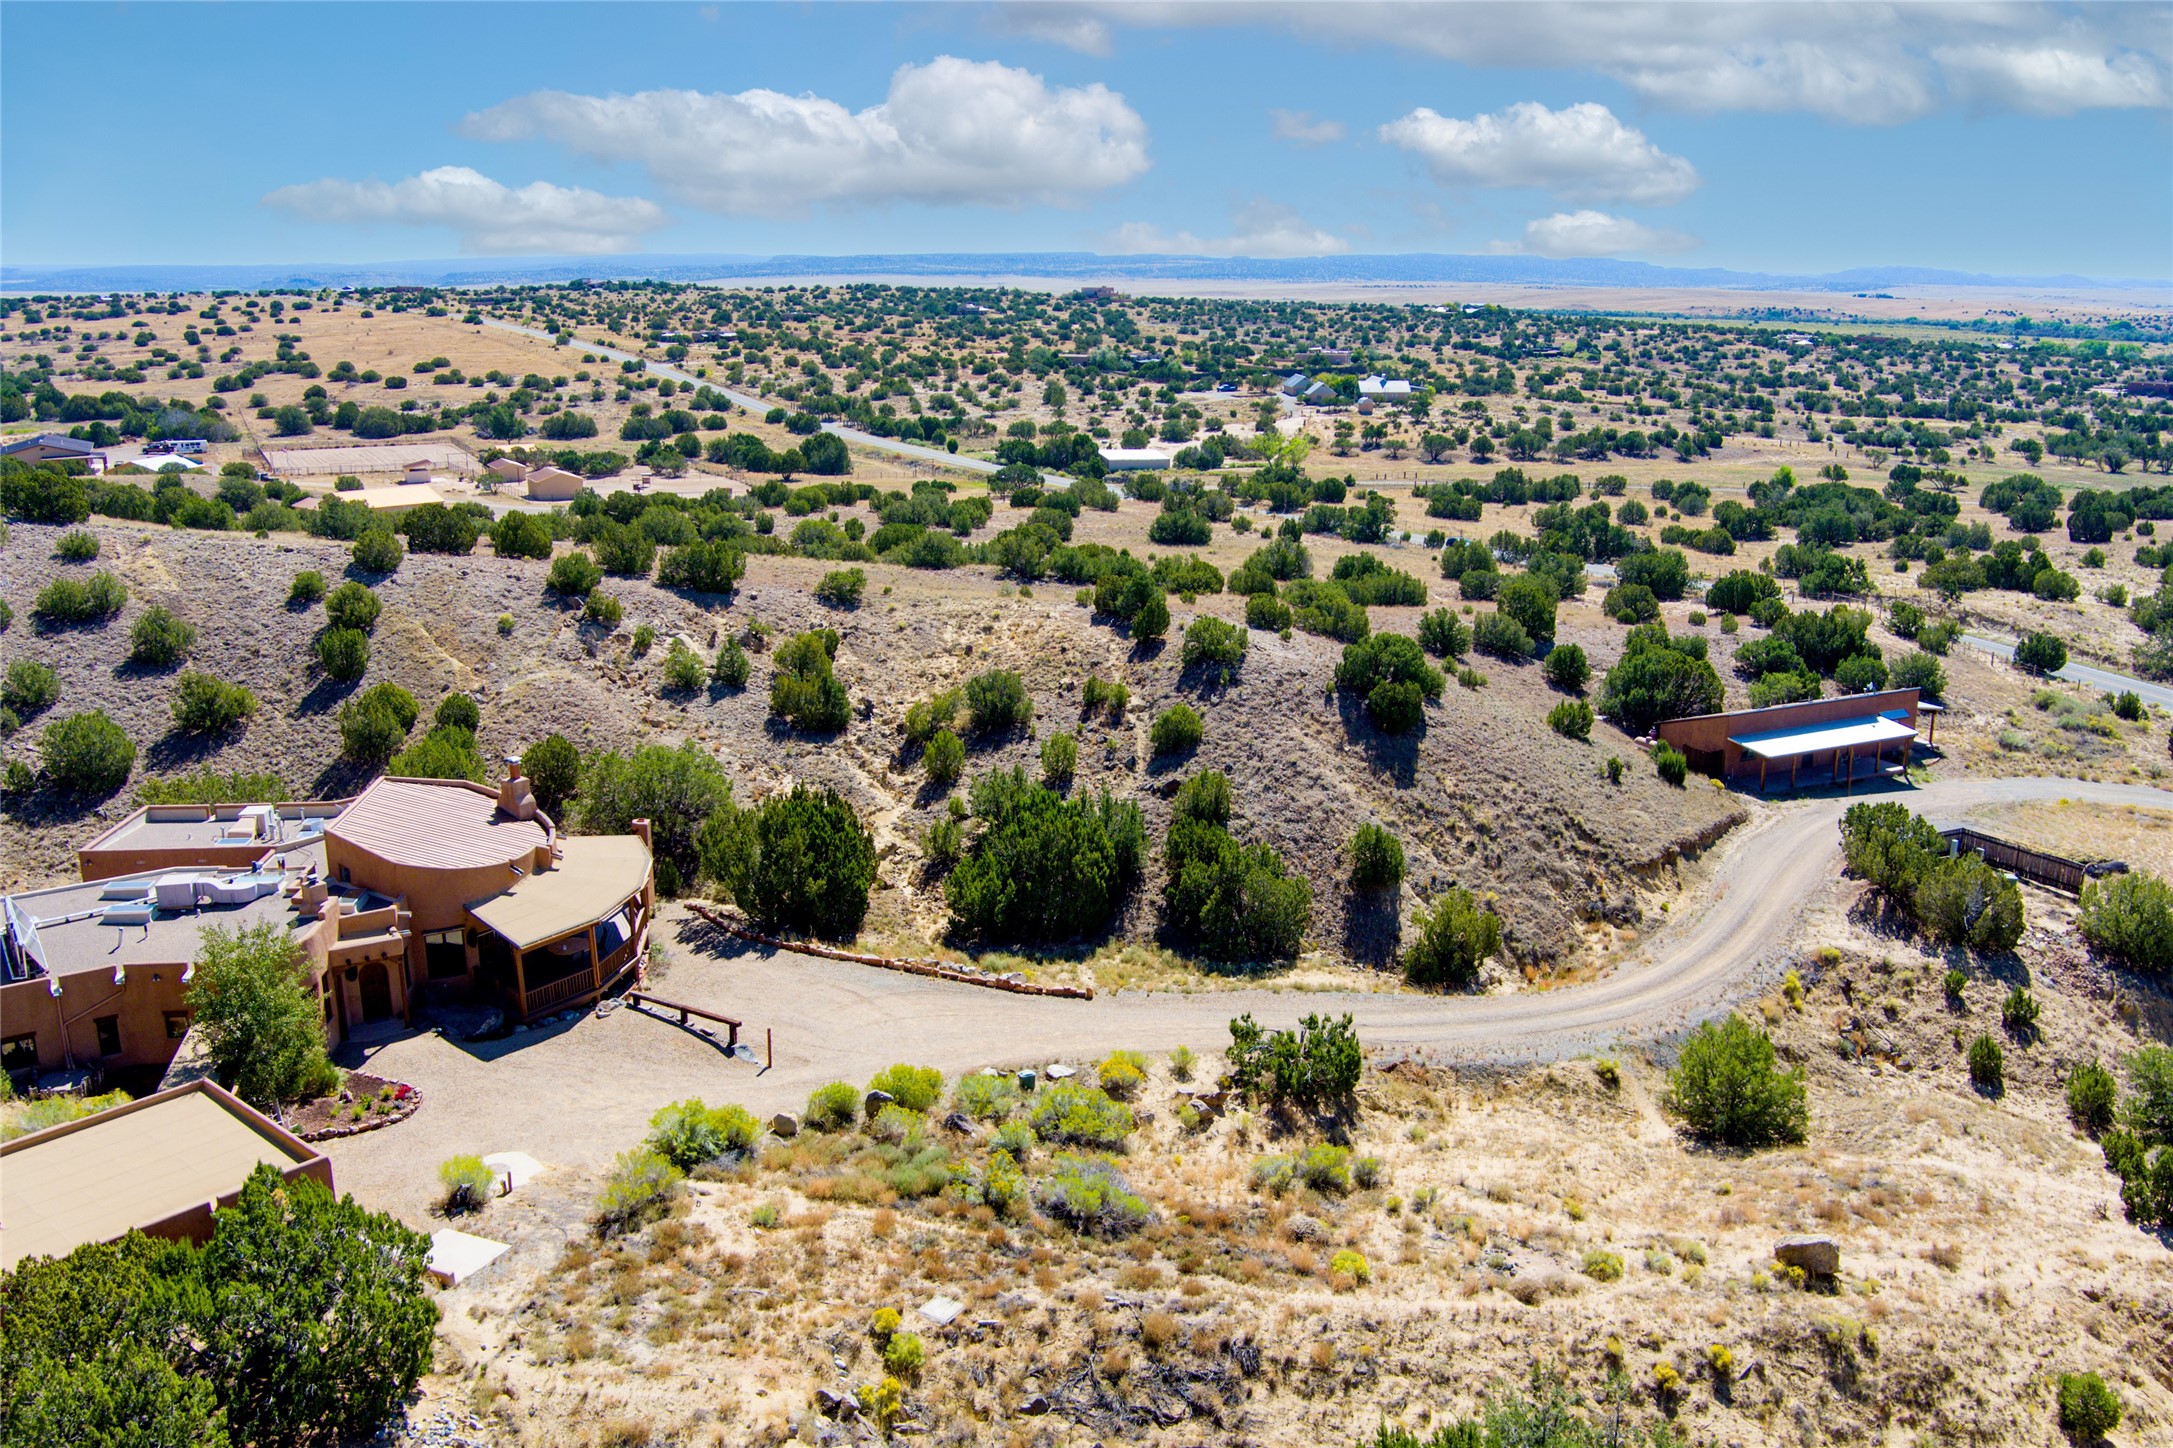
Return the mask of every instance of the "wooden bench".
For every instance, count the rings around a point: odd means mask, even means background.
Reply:
[[[624,998],[629,1002],[678,1013],[678,1025],[687,1026],[692,1016],[725,1025],[728,1029],[727,1049],[736,1048],[743,1022],[712,1011],[683,1003],[661,999],[646,992],[627,991]]]

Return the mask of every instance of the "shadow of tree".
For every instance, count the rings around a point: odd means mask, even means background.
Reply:
[[[189,733],[175,727],[145,750],[144,761],[146,772],[169,773],[187,769],[206,760],[230,743],[239,739],[242,731],[234,729],[212,733]]]
[[[1343,948],[1348,957],[1382,969],[1392,966],[1401,956],[1402,930],[1399,891],[1365,890],[1352,893],[1346,906],[1343,930]]]
[[[1335,706],[1346,737],[1363,751],[1372,770],[1389,777],[1398,788],[1408,787],[1415,781],[1417,755],[1427,727],[1423,719],[1418,729],[1403,735],[1387,734],[1375,726],[1367,714],[1363,703],[1354,692],[1338,690],[1335,697]]]

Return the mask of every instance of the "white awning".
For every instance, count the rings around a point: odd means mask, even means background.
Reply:
[[[1728,740],[1753,757],[1766,760],[1797,757],[1836,750],[1866,750],[1915,738],[1917,731],[1905,723],[1882,716],[1863,716],[1796,728],[1733,736]]]

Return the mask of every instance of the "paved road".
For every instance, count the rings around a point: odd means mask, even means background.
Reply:
[[[863,1082],[892,1061],[909,1060],[957,1073],[994,1065],[1093,1060],[1113,1049],[1215,1048],[1226,1040],[1226,1021],[1243,1010],[1280,1026],[1307,1012],[1352,1013],[1369,1046],[1420,1050],[1452,1060],[1513,1062],[1558,1058],[1627,1041],[1661,1039],[1766,988],[1786,964],[1777,951],[1801,910],[1831,884],[1839,871],[1837,819],[1851,800],[1832,797],[1769,807],[1722,846],[1701,908],[1680,912],[1651,940],[1645,957],[1590,985],[1500,997],[1286,992],[1117,993],[1088,1002],[1013,996],[784,952],[732,949],[718,956],[682,945],[657,991],[746,1020],[758,1052],[766,1028],[775,1030],[776,1066],[766,1071],[726,1058],[713,1042],[629,1009],[479,1047],[431,1035],[408,1037],[372,1052],[371,1069],[423,1088],[427,1106],[406,1126],[329,1145],[340,1184],[373,1204],[423,1221],[435,1163],[455,1153],[523,1149],[545,1162],[592,1169],[638,1140],[657,1106],[689,1095],[739,1102],[761,1113],[799,1109],[815,1086],[834,1079]],[[1894,795],[1941,823],[1990,805],[2059,798],[2173,810],[2173,791],[2042,778],[1940,782]]]
[[[2132,691],[2145,701],[2173,711],[2173,687],[2070,662],[2053,676],[2068,681],[2082,683],[2109,692]],[[1980,650],[2006,660],[2013,660],[2015,644],[1972,634],[1963,634],[1963,641]]]
[[[969,472],[991,474],[999,470],[999,465],[988,460],[950,454],[945,450],[874,434],[835,423],[823,423],[823,430],[853,444]],[[698,387],[709,386],[743,408],[762,414],[778,404],[636,354],[587,341],[576,342],[582,350],[620,361],[643,360],[649,373]],[[555,341],[554,334],[486,317],[484,325],[548,341]]]

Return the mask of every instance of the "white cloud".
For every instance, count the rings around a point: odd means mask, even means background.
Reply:
[[[458,235],[462,252],[482,254],[591,254],[629,251],[643,233],[665,225],[669,219],[661,207],[643,198],[614,196],[540,181],[512,189],[468,167],[446,165],[394,183],[329,179],[278,189],[262,198],[264,204],[286,209],[310,221],[451,227]]]
[[[1496,253],[1525,253],[1554,258],[1584,258],[1642,254],[1677,253],[1698,246],[1698,239],[1681,232],[1655,229],[1638,222],[1595,210],[1585,209],[1535,219],[1527,223],[1520,242],[1493,244]]]
[[[1220,237],[1203,237],[1185,230],[1172,232],[1147,222],[1131,222],[1119,227],[1108,240],[1110,250],[1120,253],[1285,258],[1342,254],[1352,250],[1348,240],[1307,223],[1295,209],[1264,199],[1256,199],[1234,209],[1231,220],[1236,234]]]
[[[1112,52],[1111,30],[1104,20],[1067,6],[1022,5],[1005,7],[995,12],[996,28],[1004,33],[1053,44],[1090,56],[1105,57]]]
[[[1332,120],[1318,120],[1308,111],[1276,108],[1269,111],[1274,138],[1306,146],[1321,146],[1345,139],[1347,131],[1343,123]]]
[[[1696,169],[1684,158],[1665,153],[1639,131],[1622,123],[1606,106],[1589,102],[1554,110],[1536,102],[1517,102],[1498,112],[1465,119],[1445,117],[1424,106],[1379,129],[1379,138],[1421,157],[1431,175],[1442,184],[1495,188],[1536,187],[1579,201],[1621,201],[1662,206],[1682,200],[1700,185]]]
[[[1949,74],[1951,86],[1965,99],[1989,109],[2010,108],[2057,116],[2093,106],[2159,106],[2167,101],[2167,82],[2163,73],[2133,52],[2112,57],[2058,46],[1979,44],[1941,48],[1934,53]]]
[[[826,98],[757,89],[734,94],[673,90],[596,97],[540,90],[467,117],[465,133],[487,140],[548,139],[600,160],[641,164],[665,191],[691,205],[722,213],[797,214],[816,204],[908,202],[1013,206],[1039,202],[1063,204],[1132,180],[1149,169],[1147,126],[1121,95],[1100,84],[1052,88],[1033,72],[944,56],[895,71],[884,102],[856,112]]]
[[[1387,0],[1174,0],[1025,6],[1048,23],[1067,15],[1138,27],[1270,26],[1339,43],[1392,46],[1490,69],[1595,69],[1656,103],[1691,112],[1810,112],[1850,124],[1896,124],[1957,102],[1978,108],[2065,114],[2088,109],[2167,105],[2173,98],[2164,10],[2160,5],[2013,3],[1765,3],[1759,0],[1651,4],[1651,0],[1574,0],[1545,4],[1484,0],[1419,5]]]

